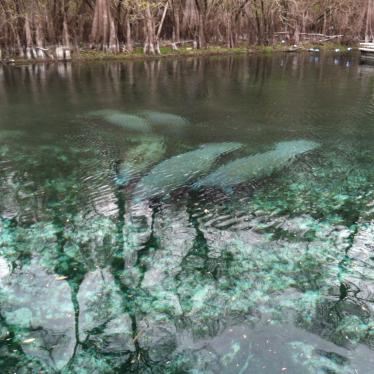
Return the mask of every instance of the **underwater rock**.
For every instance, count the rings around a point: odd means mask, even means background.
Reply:
[[[176,283],[174,279],[170,279],[168,283],[168,287],[164,287],[171,290],[169,291],[163,291],[160,287],[157,291],[153,290],[150,291],[151,296],[153,299],[151,307],[155,312],[166,313],[171,316],[176,317],[183,315],[183,311],[178,297],[175,293],[175,286]],[[172,284],[174,287],[172,290]]]
[[[101,118],[105,121],[113,125],[119,126],[128,130],[142,132],[147,132],[151,130],[149,125],[146,120],[138,116],[124,113],[120,111],[114,110],[110,110],[101,110],[90,112],[89,116],[96,118]]]
[[[352,360],[352,355],[347,351],[340,347],[324,341],[318,344],[313,341],[315,339],[304,339],[299,341],[290,342],[286,344],[292,349],[292,357],[295,364],[301,365],[304,367],[299,369],[299,372],[310,373],[332,373],[347,374],[358,373],[367,371],[368,365],[372,364],[368,358],[363,355],[365,349],[362,349],[361,352],[356,352]],[[315,344],[309,344],[310,340]],[[368,350],[364,353],[368,354]]]
[[[188,372],[195,373],[213,374],[222,373],[222,366],[221,366],[218,354],[209,346],[205,347],[202,347],[198,349],[184,351],[182,356],[185,362],[184,366],[190,369]],[[233,374],[233,372],[229,373]]]
[[[371,263],[374,253],[374,220],[373,222],[363,223],[359,225],[358,229],[349,252],[349,256],[364,263]]]
[[[141,179],[135,189],[135,196],[140,199],[152,198],[161,195],[167,195],[173,190],[186,184],[199,177],[210,169],[217,158],[222,155],[236,150],[242,147],[240,143],[230,142],[232,143],[218,143],[206,144],[195,150],[169,158],[156,166],[146,175]]]
[[[350,260],[346,267],[344,274],[344,281],[348,287],[348,292],[361,301],[363,310],[369,311],[374,314],[374,306],[373,302],[374,298],[374,222],[360,224],[351,246],[347,254]]]
[[[66,227],[63,234],[65,243],[64,248],[64,253],[71,258],[84,264],[90,269],[98,267],[104,267],[113,256],[116,246],[116,241],[117,227],[115,222],[109,218],[101,216],[95,216],[91,218],[86,217],[81,214],[77,214],[69,223]]]
[[[128,151],[125,156],[125,161],[121,164],[117,181],[118,185],[126,185],[135,177],[141,173],[153,164],[155,164],[161,160],[165,152],[165,146],[163,138],[151,137],[144,137],[136,139],[142,142]]]
[[[253,326],[247,322],[226,327],[215,336],[209,336],[199,339],[185,339],[177,344],[179,356],[184,358],[185,367],[205,373],[239,374],[250,373],[324,373],[365,373],[369,371],[373,363],[370,347],[361,345],[354,352],[326,340],[313,333],[308,332],[291,324],[277,325],[260,324]]]
[[[218,169],[207,176],[196,182],[195,187],[214,187],[226,190],[241,183],[269,176],[276,171],[281,169],[288,165],[295,157],[317,148],[319,144],[312,141],[298,140],[296,141],[286,141],[277,144],[274,150],[235,160],[218,168]]]
[[[248,320],[257,321],[261,313],[281,321],[288,320],[293,321],[297,310],[299,317],[307,321],[313,312],[315,303],[332,289],[339,288],[340,264],[346,253],[334,244],[339,234],[334,234],[329,238],[311,240],[297,237],[291,235],[292,241],[289,241],[287,236],[283,239],[272,240],[270,235],[258,234],[254,229],[241,232],[226,230],[220,233],[218,229],[208,227],[201,230],[206,241],[208,259],[203,262],[195,260],[196,256],[190,256],[184,261],[182,271],[177,276],[184,281],[178,284],[178,295],[185,315],[191,322],[191,327],[199,332],[210,333],[207,327],[214,328],[212,321],[220,321],[232,318],[236,315],[245,315]],[[316,286],[320,290],[316,295],[316,301],[308,297],[309,291],[313,291]],[[291,297],[289,293],[296,294],[296,298]]]
[[[88,205],[87,209],[91,209],[91,217],[96,217],[97,214],[103,217],[117,217],[119,211],[118,202],[114,189],[114,186],[108,183],[107,185],[100,186],[100,188],[92,186],[87,190],[87,197],[89,197],[87,206]],[[88,204],[91,203],[91,206]]]
[[[239,230],[231,229],[220,229],[211,225],[209,221],[207,222],[201,222],[200,229],[207,243],[209,250],[208,256],[211,258],[216,258],[220,257],[226,248],[234,243],[241,242],[246,243],[248,246],[261,244],[267,241],[266,237],[257,233],[250,227],[243,231]]]
[[[177,340],[176,335],[177,331],[173,322],[166,316],[162,314],[149,314],[143,318],[139,318],[137,321],[138,335],[137,333],[139,347],[147,352],[151,361],[157,362],[161,362],[165,360],[170,359],[177,346]]]
[[[159,249],[153,253],[147,261],[149,265],[144,275],[142,287],[149,289],[156,289],[162,286],[162,282],[165,277],[169,276],[173,278],[181,271],[181,264],[183,260],[188,253],[192,249],[196,235],[196,231],[189,221],[189,216],[185,206],[180,207],[176,207],[172,205],[166,205],[161,207],[159,212],[155,214],[154,227],[154,236],[158,241],[159,245]]]
[[[116,368],[122,364],[122,356],[116,355],[114,359],[111,359],[110,355],[105,355],[100,353],[95,350],[82,347],[82,345],[78,345],[74,357],[74,359],[71,363],[66,369],[61,372],[61,374],[113,374]]]
[[[204,285],[206,286],[199,287],[197,288],[191,298],[191,309],[189,313],[188,314],[189,316],[193,316],[198,314],[203,310],[201,309],[206,309],[206,308],[208,304],[213,301],[217,294],[216,289],[213,285]]]
[[[37,256],[38,260],[38,264],[43,266],[47,269],[54,269],[59,260],[58,245],[57,237],[58,229],[54,223],[42,221],[27,227],[23,227],[20,225],[16,227],[13,226],[10,221],[3,221],[3,227],[0,226],[0,246],[2,253],[9,263],[23,263],[24,259]]]
[[[19,195],[21,191],[20,184],[17,180],[18,176],[16,172],[3,166],[2,167],[4,171],[4,175],[0,175],[0,191],[1,195],[0,206],[0,218],[7,219],[13,219],[20,215],[22,209],[19,203]]]
[[[303,317],[301,326],[310,331],[338,345],[352,350],[360,344],[366,344],[371,347],[374,342],[374,338],[371,332],[374,325],[374,321],[370,312],[360,298],[360,296],[357,298],[349,296],[344,298],[338,297],[333,298],[329,296],[325,298],[321,297],[316,302],[312,312]]]
[[[40,360],[53,370],[61,370],[70,360],[74,353],[76,343],[75,334],[75,314],[71,296],[71,291],[67,281],[59,280],[56,275],[48,273],[45,269],[35,263],[14,271],[10,276],[2,278],[0,282],[2,291],[1,313],[9,325],[20,330],[21,346],[25,353]]]
[[[135,352],[135,345],[133,341],[132,321],[130,316],[125,313],[118,317],[108,322],[103,332],[97,337],[102,340],[102,344],[101,351],[107,353],[112,353]]]
[[[312,229],[310,228],[319,228],[318,221],[309,215],[305,214],[304,215],[292,217],[282,217],[282,221],[278,223],[277,227],[293,235],[302,237]],[[277,220],[280,221],[280,219]]]
[[[146,295],[152,297],[152,310],[159,312],[166,312],[170,315],[175,316],[181,316],[183,313],[178,296],[175,292],[176,286],[178,282],[176,278],[182,269],[182,263],[185,258],[193,247],[196,235],[196,230],[189,221],[189,216],[185,206],[177,207],[170,205],[164,206],[163,204],[155,215],[153,227],[153,236],[158,244],[158,249],[151,252],[147,258],[141,258],[141,262],[146,269],[141,285],[142,289],[147,291]]]
[[[232,298],[235,291],[227,289],[229,285],[235,288],[234,284],[230,283],[226,276],[222,273],[222,279],[215,281],[213,272],[209,271],[209,265],[206,265],[202,268],[198,267],[194,269],[190,264],[184,264],[184,270],[177,277],[183,281],[177,282],[177,292],[183,312],[183,318],[185,323],[192,332],[195,337],[213,336],[217,333],[221,325],[232,318],[230,314],[235,312],[235,303]],[[238,300],[239,304],[243,304],[242,309],[248,313],[248,308],[245,307],[245,300]],[[244,297],[244,290],[241,290],[243,298],[249,297],[249,293]],[[187,260],[191,259],[190,255]]]
[[[139,276],[139,274],[136,270],[135,265],[137,261],[137,255],[138,251],[142,250],[152,234],[153,212],[146,201],[144,201],[137,203],[130,201],[126,207],[126,212],[124,218],[126,223],[123,228],[124,246],[124,259],[125,273],[123,279],[124,284],[128,285],[128,286],[136,284]]]
[[[0,256],[0,279],[4,278],[10,274],[10,267],[8,263],[4,257]]]
[[[167,113],[155,111],[145,110],[146,111],[141,111],[139,114],[143,117],[152,125],[161,125],[182,127],[186,125],[188,125],[189,122],[184,118],[178,115]]]
[[[77,298],[79,305],[79,338],[80,342],[84,342],[94,329],[104,326],[114,319],[122,315],[123,311],[122,300],[119,287],[116,284],[113,276],[108,269],[97,269],[97,270],[87,273],[79,288]]]

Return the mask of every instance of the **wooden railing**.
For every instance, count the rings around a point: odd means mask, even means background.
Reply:
[[[358,48],[362,51],[374,52],[374,43],[360,43],[360,48]]]

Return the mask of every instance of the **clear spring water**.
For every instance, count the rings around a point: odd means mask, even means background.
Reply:
[[[0,373],[354,373],[373,373],[374,358],[374,67],[359,65],[357,55],[297,55],[289,54],[272,57],[218,57],[158,61],[73,65],[41,65],[0,68]]]

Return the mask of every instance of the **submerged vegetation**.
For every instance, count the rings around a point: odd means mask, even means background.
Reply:
[[[218,155],[237,150],[241,144],[208,145],[181,155],[175,155],[153,167],[166,151],[162,138],[141,135],[132,139],[122,165],[130,167],[125,184],[145,173],[138,183],[149,192],[138,202],[138,187],[123,197],[126,208],[123,230],[118,228],[117,214],[90,214],[84,217],[76,210],[88,197],[80,194],[79,175],[71,174],[69,179],[42,179],[36,184],[31,176],[43,163],[43,152],[29,156],[28,151],[13,143],[12,149],[3,150],[3,159],[13,163],[12,180],[7,179],[8,171],[1,175],[8,212],[3,209],[0,230],[1,365],[23,373],[23,367],[33,371],[73,373],[101,372],[166,372],[241,373],[249,366],[260,369],[265,365],[268,371],[286,369],[313,373],[327,369],[333,372],[355,373],[356,368],[369,366],[370,357],[346,361],[347,351],[357,349],[365,356],[365,348],[374,345],[374,323],[370,288],[374,278],[373,268],[370,264],[374,230],[372,152],[326,147],[317,148],[317,143],[300,141],[280,143],[275,149],[249,158],[252,169],[259,162],[260,172],[251,175],[251,184],[256,177],[257,188],[248,199],[246,188],[227,198],[219,192],[184,193],[178,197],[165,194],[209,172]],[[63,167],[78,159],[86,169],[94,159],[85,159],[83,149],[49,147],[48,152],[52,163]],[[48,205],[41,212],[28,197],[46,194]],[[224,169],[232,168],[241,182],[249,180],[245,170],[228,161]],[[285,325],[291,326],[281,340],[277,341],[278,330]],[[141,160],[136,157],[143,147],[148,149]],[[270,157],[271,151],[283,154],[288,150],[287,156]],[[268,352],[274,351],[276,356],[269,362]],[[218,188],[227,179],[217,178]],[[261,182],[265,176],[272,178],[265,183]],[[266,167],[261,161],[266,156]]]
[[[154,61],[73,66],[69,64],[27,65],[16,69],[0,68],[0,288],[0,365],[2,373],[90,374],[95,373],[225,373],[369,373],[373,366],[374,328],[373,282],[374,202],[372,71],[342,55],[321,56],[312,54],[252,58],[226,58]]]

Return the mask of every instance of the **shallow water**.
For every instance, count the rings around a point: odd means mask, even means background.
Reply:
[[[286,54],[273,57],[216,57],[158,61],[73,65],[0,66],[0,367],[2,373],[368,373],[374,368],[374,67],[359,65],[357,55],[302,55]],[[277,145],[292,142],[314,146],[277,157]],[[213,173],[225,164],[223,175],[238,178],[228,187]],[[248,158],[257,170],[238,170],[235,160]],[[210,187],[198,183],[206,177]]]

